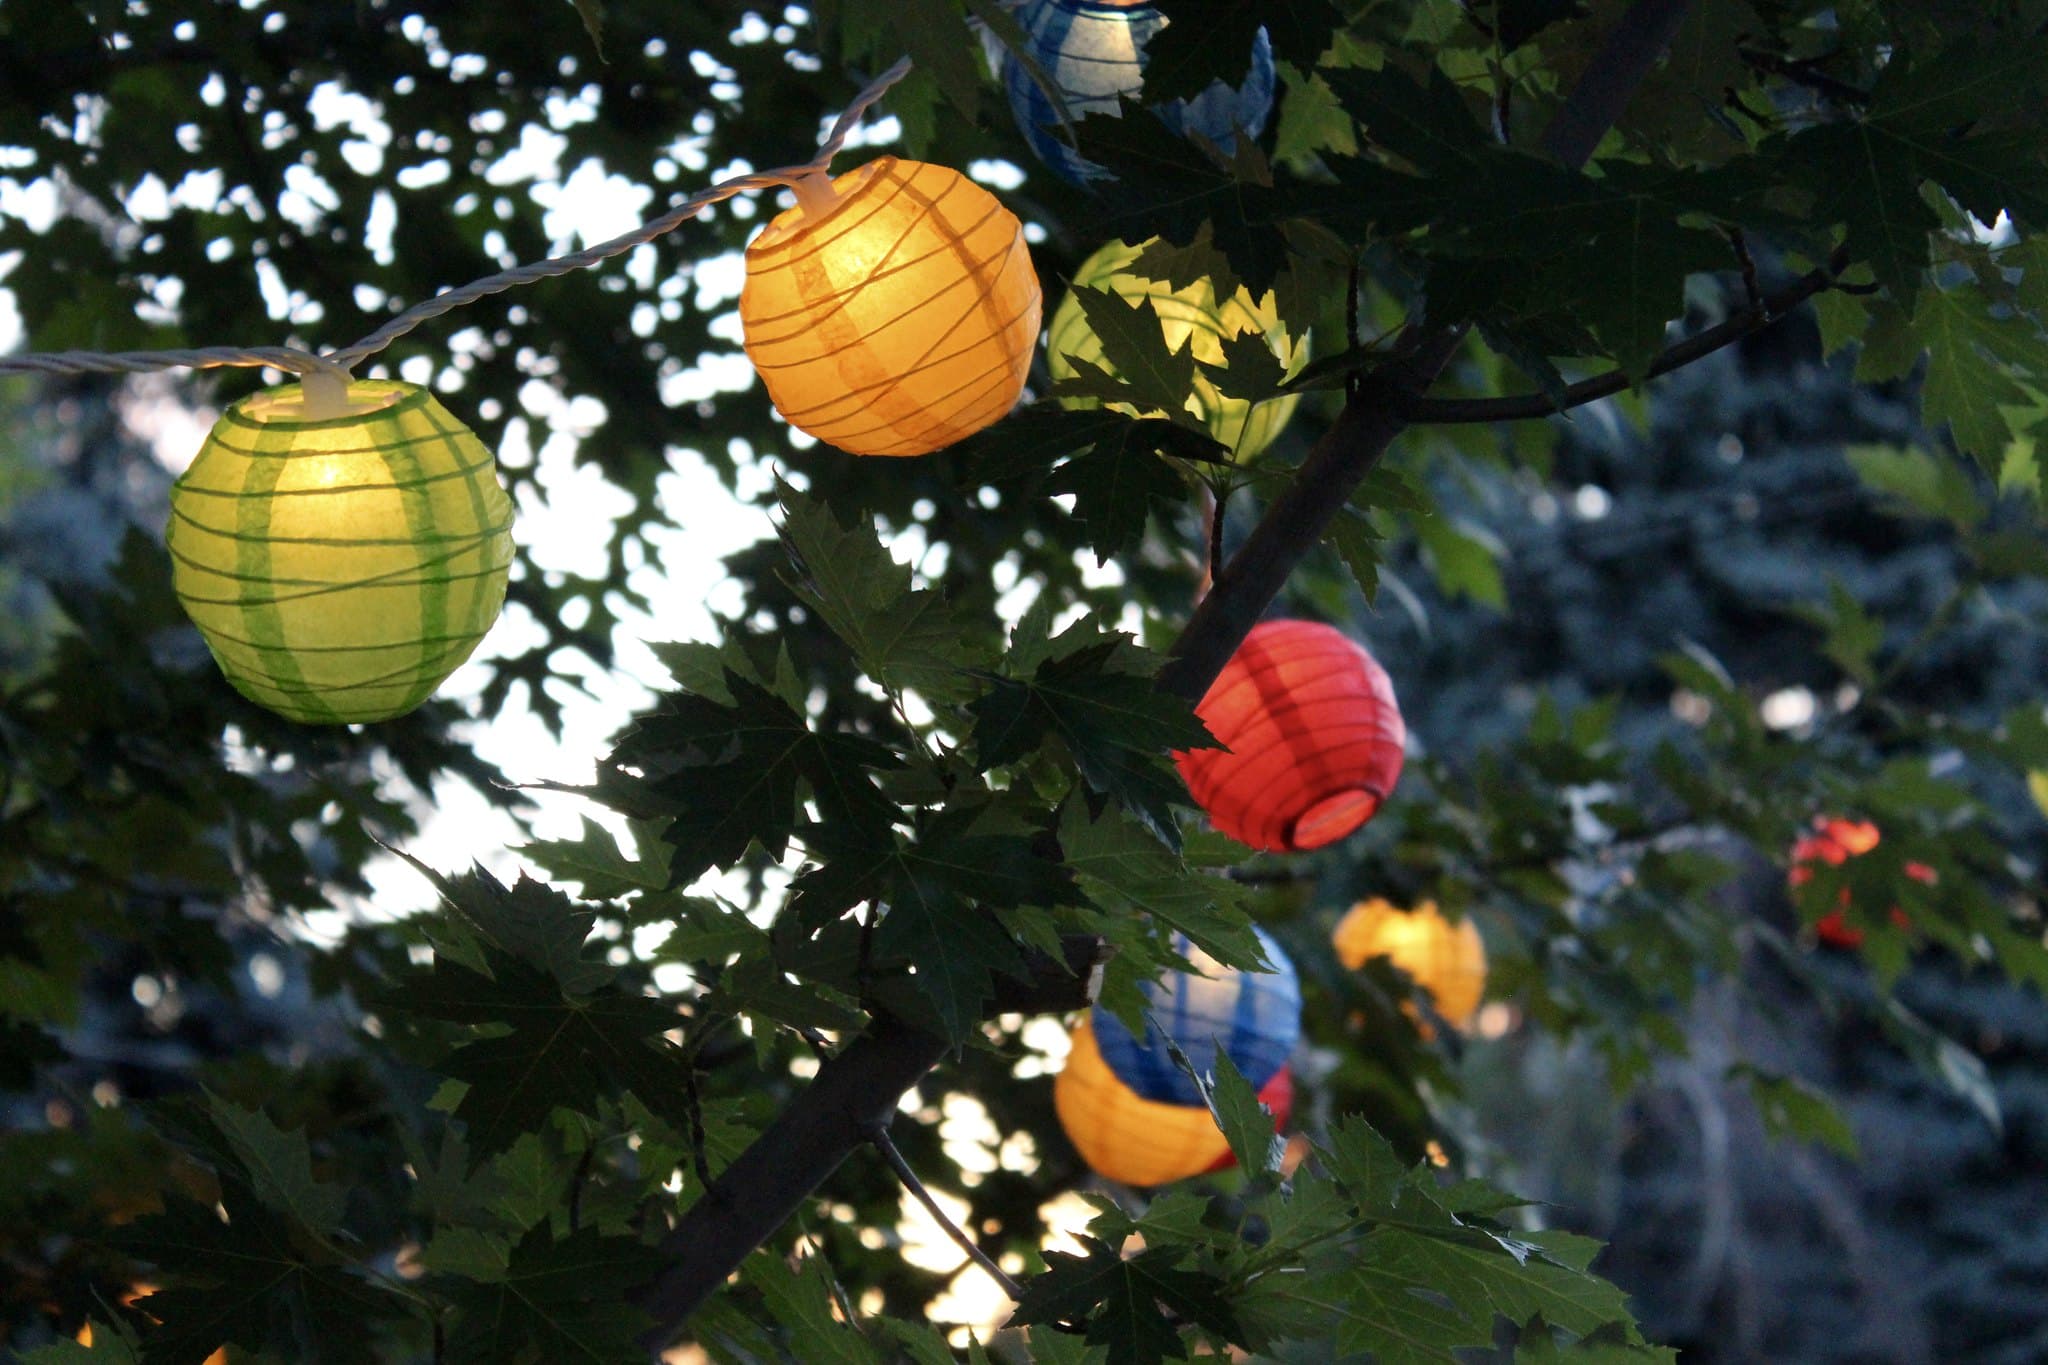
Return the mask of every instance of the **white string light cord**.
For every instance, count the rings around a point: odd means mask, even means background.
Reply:
[[[89,373],[143,373],[179,368],[266,367],[297,375],[323,388],[344,389],[353,368],[424,323],[495,293],[584,269],[652,241],[693,218],[708,207],[741,194],[786,187],[800,191],[815,187],[867,111],[913,68],[905,56],[865,87],[834,123],[817,154],[810,162],[726,179],[684,199],[662,215],[626,233],[580,251],[508,269],[424,300],[348,347],[321,356],[291,347],[225,347],[129,352],[71,351],[0,356],[0,373],[82,374]]]

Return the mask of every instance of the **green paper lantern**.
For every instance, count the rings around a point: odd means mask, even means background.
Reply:
[[[404,714],[421,704],[474,650],[502,608],[512,554],[510,499],[498,482],[493,454],[427,391],[398,381],[315,379],[247,396],[227,409],[172,492],[168,536],[175,591],[229,681],[248,699],[292,720],[313,723],[373,722]]]
[[[1207,278],[1180,289],[1127,269],[1145,248],[1113,240],[1088,258],[1077,271],[1071,289],[1053,313],[1048,336],[1048,369],[1055,381],[1077,375],[1077,360],[1108,369],[1103,346],[1075,295],[1082,288],[1104,289],[1130,303],[1150,299],[1171,351],[1190,344],[1195,359],[1215,366],[1224,363],[1223,339],[1249,333],[1261,336],[1286,368],[1293,371],[1308,352],[1305,341],[1285,334],[1271,292],[1256,300],[1242,286],[1220,303]],[[1187,408],[1241,462],[1264,451],[1293,416],[1300,398],[1292,394],[1256,405],[1223,395],[1198,368]],[[1100,404],[1093,398],[1063,398],[1064,406],[1086,409]]]

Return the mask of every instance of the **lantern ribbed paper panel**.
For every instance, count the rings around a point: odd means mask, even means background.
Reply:
[[[1460,1030],[1469,1024],[1483,997],[1487,972],[1484,945],[1476,926],[1469,918],[1453,925],[1442,915],[1433,901],[1424,901],[1411,911],[1400,910],[1382,898],[1374,898],[1356,904],[1339,923],[1332,938],[1336,955],[1346,968],[1356,970],[1373,957],[1385,958],[1409,975],[1430,997],[1437,1014]]]
[[[1141,1040],[1112,1013],[1098,1005],[1092,1012],[1094,1035],[1104,1060],[1119,1079],[1148,1101],[1200,1106],[1203,1101],[1195,1082],[1175,1064],[1166,1047],[1169,1037],[1204,1077],[1214,1076],[1219,1052],[1226,1054],[1249,1083],[1260,1087],[1286,1064],[1300,1033],[1301,994],[1296,971],[1278,944],[1262,931],[1256,931],[1264,954],[1276,970],[1260,974],[1226,967],[1178,934],[1172,948],[1204,975],[1197,976],[1174,970],[1142,987],[1151,1013]]]
[[[1284,619],[1256,625],[1210,687],[1196,711],[1225,749],[1205,749],[1176,754],[1176,763],[1194,799],[1221,833],[1266,851],[1302,851],[1326,845],[1353,832],[1371,818],[1396,785],[1403,763],[1405,729],[1389,676],[1363,647],[1327,625]]]
[[[1229,1166],[1234,1160],[1228,1144],[1206,1106],[1163,1103],[1144,1099],[1122,1082],[1103,1060],[1089,1020],[1085,1017],[1073,1032],[1070,1053],[1054,1087],[1055,1108],[1065,1133],[1092,1170],[1109,1179],[1140,1187],[1156,1186]],[[1274,1076],[1260,1092],[1260,1099],[1275,1112],[1276,1132],[1285,1122],[1293,1103],[1292,1077],[1284,1070]]]
[[[1800,838],[1794,844],[1788,882],[1794,888],[1810,882],[1814,875],[1812,864],[1817,861],[1835,867],[1875,849],[1882,839],[1878,828],[1874,823],[1821,816],[1813,820],[1814,833]],[[1840,948],[1857,948],[1865,939],[1864,931],[1850,924],[1846,912],[1851,903],[1850,892],[1844,887],[1838,901],[1843,908],[1828,913],[1815,924],[1815,932],[1821,943]],[[1924,884],[1933,884],[1938,877],[1933,868],[1915,861],[1904,865],[1905,876]],[[1910,928],[1910,918],[1896,906],[1888,912],[1892,923],[1901,929]]]
[[[361,379],[348,384],[346,415],[310,418],[297,384],[266,390],[231,405],[172,492],[168,541],[176,593],[230,682],[249,699],[294,720],[319,723],[370,722],[416,708],[474,650],[502,608],[512,553],[510,500],[498,482],[492,454],[431,395],[411,384]]]
[[[1092,113],[1120,115],[1119,97],[1141,97],[1145,45],[1167,20],[1152,4],[1112,4],[1099,0],[1026,0],[1013,11],[1027,38],[1029,51],[1048,81],[1060,91],[1068,115],[1076,121]],[[1153,107],[1153,112],[1179,135],[1198,134],[1230,151],[1236,129],[1255,137],[1264,127],[1275,98],[1276,72],[1269,37],[1261,28],[1247,57],[1247,77],[1234,89],[1217,80],[1193,100],[1173,100]],[[1005,52],[1001,75],[1015,120],[1035,153],[1062,177],[1078,183],[1104,172],[1076,154],[1062,134],[1060,112],[1021,61]]]
[[[1150,299],[1170,351],[1189,346],[1196,360],[1217,366],[1224,362],[1223,340],[1247,333],[1261,337],[1290,370],[1306,348],[1286,336],[1270,292],[1257,301],[1241,285],[1229,299],[1218,302],[1213,285],[1206,278],[1180,289],[1126,269],[1144,248],[1119,242],[1106,244],[1081,265],[1074,278],[1075,290],[1090,288],[1108,291],[1129,302]],[[1198,369],[1187,410],[1204,423],[1213,437],[1245,460],[1263,451],[1293,415],[1300,398],[1292,394],[1257,405],[1224,394]],[[1076,360],[1107,369],[1103,342],[1092,328],[1075,292],[1070,291],[1053,313],[1047,342],[1048,370],[1056,381],[1079,373]],[[1098,399],[1067,398],[1063,405],[1076,408],[1097,406]]]
[[[883,157],[831,182],[800,189],[800,205],[782,213],[748,246],[740,306],[745,348],[778,411],[796,428],[854,454],[904,456],[936,451],[1006,416],[1022,392],[1040,327],[1041,292],[1018,219],[985,190],[950,168]]]

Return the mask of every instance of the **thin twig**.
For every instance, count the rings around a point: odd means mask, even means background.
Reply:
[[[1403,419],[1415,424],[1453,424],[1528,420],[1554,415],[1621,392],[1638,382],[1619,369],[1567,386],[1562,401],[1544,392],[1492,398],[1462,399],[1407,398],[1400,400]],[[1642,377],[1654,377],[1685,366],[1766,327],[1805,300],[1834,287],[1835,276],[1848,265],[1846,255],[1838,252],[1828,265],[1810,272],[1789,287],[1760,299],[1758,304],[1666,349],[1653,360]]]
[[[875,1123],[865,1130],[869,1141],[882,1155],[903,1185],[926,1210],[948,1236],[970,1259],[990,1276],[1012,1301],[1022,1301],[1022,1285],[1008,1274],[990,1257],[946,1214],[895,1146],[884,1123]]]

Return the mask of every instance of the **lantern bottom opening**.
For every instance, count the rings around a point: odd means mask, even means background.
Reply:
[[[1379,807],[1380,796],[1363,788],[1349,788],[1322,797],[1296,820],[1289,831],[1288,842],[1293,849],[1308,850],[1324,846],[1348,835],[1370,820]]]

